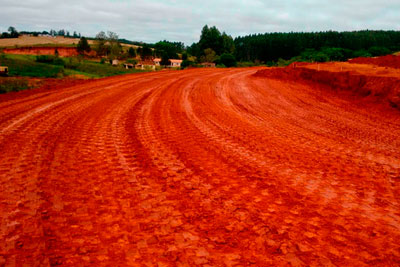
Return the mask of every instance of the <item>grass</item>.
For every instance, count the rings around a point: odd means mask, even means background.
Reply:
[[[89,78],[100,78],[123,74],[142,72],[144,70],[126,69],[121,66],[114,67],[109,64],[101,64],[101,63],[88,60],[80,60],[76,57],[64,58],[58,58],[52,61],[52,59],[46,63],[42,62],[37,62],[37,56],[29,55],[18,55],[2,54],[0,57],[0,66],[9,66],[9,75],[12,76],[52,78],[62,77],[75,75],[85,76]]]
[[[49,65],[49,64],[35,62],[35,56],[23,55],[0,55],[0,66],[8,66],[9,70],[9,76],[17,76],[36,77],[47,78],[64,77],[64,66]]]
[[[3,93],[14,92],[23,90],[28,89],[30,88],[29,83],[29,81],[25,78],[7,78],[5,79],[0,79],[0,94]]]

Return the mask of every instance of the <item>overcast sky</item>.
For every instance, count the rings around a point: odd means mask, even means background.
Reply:
[[[400,0],[246,0],[202,0],[198,1],[190,0],[99,0],[0,0],[0,32],[6,31],[9,26],[14,26],[19,30],[40,31],[52,29],[65,29],[71,31],[76,30],[86,36],[93,36],[100,31],[114,31],[122,38],[138,41],[151,42],[156,42],[160,40],[181,41],[188,45],[198,41],[201,29],[206,24],[213,25],[234,37],[247,34],[283,31],[297,31],[352,30],[369,29],[400,30]]]

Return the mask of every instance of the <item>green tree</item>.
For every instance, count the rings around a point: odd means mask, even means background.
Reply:
[[[95,40],[96,47],[95,45],[95,50],[98,56],[103,56],[107,54],[108,52],[108,47],[106,46],[107,38],[107,37],[104,31],[102,31],[98,33],[95,38],[96,42]],[[74,37],[76,33],[74,31]]]
[[[210,48],[208,48],[204,50],[204,54],[205,55],[201,56],[200,61],[203,62],[210,62],[210,63],[215,61],[217,58],[216,52],[212,49]]]
[[[164,66],[169,65],[170,65],[170,59],[168,53],[164,51],[161,57],[161,61],[160,64]]]
[[[184,44],[180,42],[170,42],[165,40],[163,41],[157,42],[154,47],[155,47],[155,49],[156,55],[161,56],[164,52],[167,53],[169,58],[178,58],[178,53],[180,53],[182,52],[184,48]]]
[[[88,43],[87,39],[84,37],[82,37],[78,43],[77,47],[77,51],[81,54],[84,54],[86,52],[90,52],[91,50],[91,48],[89,44]]]
[[[109,49],[110,55],[108,56],[112,59],[118,58],[120,55],[122,51],[122,47],[119,42],[118,40],[119,38],[117,34],[113,32],[109,31],[108,34],[107,38]]]
[[[10,38],[18,38],[19,36],[19,34],[15,27],[11,26],[8,28],[9,35],[10,33]]]
[[[223,49],[222,49],[224,53],[228,53],[233,54],[235,49],[234,41],[232,37],[228,35],[224,32],[223,31],[222,37],[221,35],[222,41]]]
[[[136,50],[132,47],[131,46],[128,50],[128,53],[129,57],[134,58],[136,57]]]
[[[227,67],[233,67],[237,65],[236,59],[235,59],[234,55],[227,53],[225,53],[221,55],[219,60],[220,62],[221,63]]]
[[[152,58],[153,52],[150,46],[146,44],[145,45],[144,43],[142,47],[138,49],[138,53],[139,53],[143,61],[144,60],[149,59],[151,56]]]
[[[222,36],[219,30],[214,26],[209,28],[208,25],[205,25],[202,30],[199,42],[200,49],[203,51],[208,48],[210,48],[215,51],[217,55],[221,54],[223,51],[223,41]]]

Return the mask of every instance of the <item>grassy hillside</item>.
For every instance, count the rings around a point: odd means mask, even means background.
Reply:
[[[102,64],[97,62],[86,60],[78,60],[78,58],[56,58],[49,56],[40,56],[41,60],[38,61],[38,57],[30,55],[4,55],[0,55],[0,66],[9,66],[9,75],[13,76],[51,78],[71,76],[75,75],[84,76],[90,78],[98,78],[130,73],[143,72],[139,70],[132,69],[126,70],[122,66],[114,67],[108,64]],[[47,58],[49,60],[42,60]]]

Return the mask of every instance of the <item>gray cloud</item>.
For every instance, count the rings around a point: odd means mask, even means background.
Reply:
[[[175,41],[182,41],[189,44],[198,40],[201,29],[205,24],[217,26],[221,30],[234,36],[258,33],[282,31],[301,31],[383,29],[400,30],[400,0],[394,0],[334,0],[253,0],[249,1],[239,0],[204,0],[200,1],[190,0],[148,0],[144,1],[132,0],[70,0],[66,1],[46,0],[26,0],[22,1],[8,0],[0,0],[0,31],[5,31],[11,25],[21,30],[37,30],[62,29],[80,32],[84,35],[91,36],[102,30],[116,31],[122,38],[140,41],[153,42],[165,39]]]

